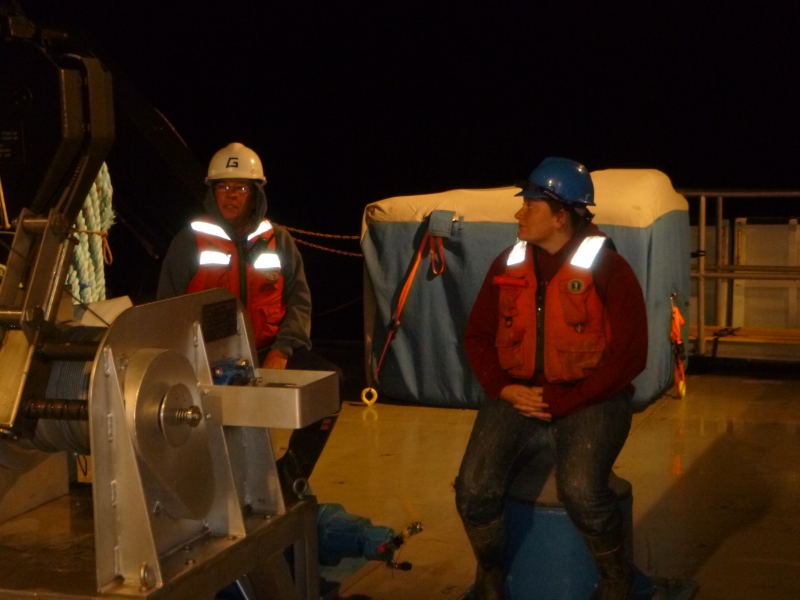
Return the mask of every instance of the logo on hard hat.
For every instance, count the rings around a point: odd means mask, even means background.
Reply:
[[[226,167],[227,168],[233,167],[235,168],[239,166],[238,157],[230,157],[227,162]]]
[[[581,279],[576,278],[569,281],[567,285],[567,288],[571,294],[578,294],[583,292],[585,288],[584,283]]]

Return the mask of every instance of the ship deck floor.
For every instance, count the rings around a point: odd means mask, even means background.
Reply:
[[[800,599],[800,379],[793,377],[753,376],[743,373],[689,375],[686,399],[662,398],[635,415],[629,438],[616,464],[615,472],[632,483],[634,496],[634,550],[636,565],[649,575],[697,581],[697,600]],[[339,502],[349,511],[398,530],[416,520],[424,523],[424,532],[408,540],[398,558],[412,562],[414,569],[401,573],[373,561],[343,584],[339,597],[354,600],[461,599],[474,577],[475,561],[455,509],[453,483],[477,412],[470,410],[385,404],[370,406],[348,401],[310,482],[319,502]],[[278,452],[288,437],[277,431],[272,440]]]

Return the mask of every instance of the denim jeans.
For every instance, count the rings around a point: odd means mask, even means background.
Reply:
[[[523,416],[507,401],[486,399],[479,410],[456,483],[456,500],[458,512],[465,524],[480,527],[497,522],[503,517],[507,492],[516,474],[535,454],[549,445],[555,460],[557,493],[569,516],[581,533],[590,536],[604,535],[622,524],[616,496],[608,486],[608,479],[614,463],[626,440],[630,427],[632,410],[630,393],[624,391],[613,397],[550,423],[537,419]]]

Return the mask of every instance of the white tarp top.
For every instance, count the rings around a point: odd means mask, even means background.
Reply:
[[[688,210],[685,198],[674,190],[670,180],[663,172],[652,169],[609,169],[590,173],[595,189],[595,206],[590,208],[596,216],[593,222],[598,225],[607,224],[635,227],[647,227],[663,214],[676,210]],[[362,239],[368,225],[373,222],[421,222],[435,210],[449,210],[471,222],[515,222],[514,215],[521,205],[521,197],[514,197],[520,190],[516,186],[486,189],[461,189],[423,195],[394,197],[369,204],[365,209],[362,224]]]

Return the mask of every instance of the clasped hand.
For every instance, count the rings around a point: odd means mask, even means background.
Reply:
[[[549,405],[543,401],[543,387],[529,387],[517,384],[512,384],[504,387],[500,394],[500,398],[512,404],[516,410],[524,416],[543,420],[550,421],[552,417],[549,411]]]

